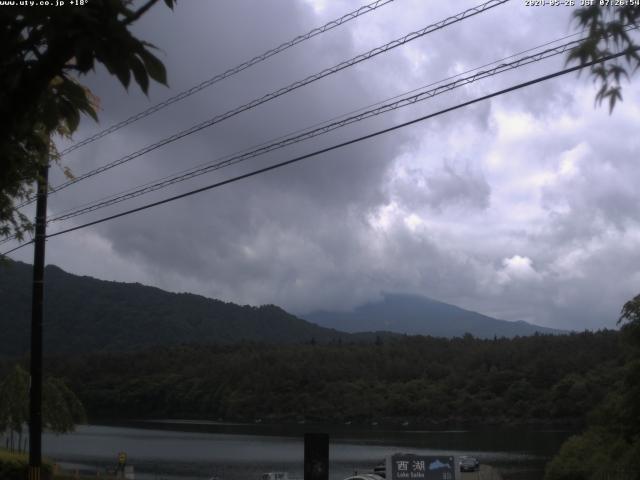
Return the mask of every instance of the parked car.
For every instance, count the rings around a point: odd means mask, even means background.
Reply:
[[[362,473],[364,474],[360,474],[348,477],[343,480],[385,480],[383,477],[377,474],[371,473]]]
[[[472,472],[478,470],[480,466],[478,459],[474,457],[467,456],[459,457],[459,466],[460,472]]]

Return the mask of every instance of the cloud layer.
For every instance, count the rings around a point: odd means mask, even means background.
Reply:
[[[552,327],[575,329],[613,327],[622,304],[640,290],[640,203],[638,147],[639,94],[634,84],[625,85],[623,101],[610,116],[605,108],[594,108],[595,88],[588,76],[574,74],[503,96],[270,173],[49,241],[48,260],[76,273],[151,284],[175,291],[189,291],[240,303],[275,303],[300,314],[316,309],[349,309],[386,291],[417,293],[509,320],[525,320]],[[214,159],[532,47],[574,32],[569,8],[534,8],[513,1],[296,91],[51,197],[50,214]],[[102,70],[85,81],[102,100],[102,128],[356,7],[352,2],[230,2],[180,3],[173,14],[159,7],[142,20],[136,31],[159,47],[170,74],[170,89],[154,88],[149,100],[132,87],[128,95]],[[376,12],[305,43],[70,155],[64,162],[79,174],[317,71],[474,5],[470,2],[430,2],[398,0]],[[410,107],[176,186],[126,204],[133,206],[203,185],[402,122],[563,67],[563,57],[488,79]],[[78,223],[124,209],[124,205],[74,220]],[[78,140],[98,129],[86,121],[77,136]],[[22,251],[16,258],[29,260],[30,252]]]

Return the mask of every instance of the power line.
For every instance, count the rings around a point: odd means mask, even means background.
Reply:
[[[27,242],[19,245],[16,247],[1,254],[0,253],[0,257],[3,257],[15,251],[33,243],[34,243],[34,240],[31,240]]]
[[[390,127],[344,142],[262,168],[184,193],[109,216],[47,235],[46,238],[54,237],[125,216],[196,194],[232,183],[292,164],[313,157],[357,143],[421,122],[467,106],[539,83],[594,65],[628,54],[628,51],[623,51],[616,54],[609,55],[600,59],[565,69],[524,82],[441,110],[437,112],[425,115],[409,121]],[[1,255],[6,255],[33,242],[27,242]]]
[[[287,137],[339,119],[356,113],[371,107],[399,98],[404,95],[416,92],[423,89],[470,73],[495,64],[553,44],[584,33],[583,31],[570,34],[562,37],[508,56],[496,61],[494,61],[466,71],[403,93],[340,115],[330,119],[290,133],[248,148],[233,154],[228,157],[251,151]],[[93,205],[97,202],[105,201],[117,196],[132,192],[155,183],[169,179],[175,176],[190,172],[195,169],[210,165],[213,162],[207,162],[196,167],[179,172],[145,184],[140,185],[114,195],[110,195],[84,204],[80,206],[64,210],[62,214],[87,206]],[[17,238],[17,233],[0,241],[1,245]],[[17,206],[18,209],[23,207],[30,203],[30,200],[27,201]],[[626,27],[628,29],[637,28],[631,25]]]
[[[564,53],[583,40],[580,39],[530,55],[508,63],[503,63],[491,69],[482,71],[474,74],[417,94],[402,98],[391,103],[384,104],[376,108],[333,122],[297,135],[288,136],[271,143],[266,144],[245,153],[233,155],[219,162],[188,170],[162,179],[154,183],[148,183],[135,189],[131,189],[106,199],[98,200],[77,208],[65,211],[50,219],[50,222],[65,220],[122,202],[219,169],[236,164],[281,148],[301,142],[357,122],[417,103],[483,79]]]
[[[365,112],[357,117],[345,120],[338,125],[326,125],[329,123],[347,116],[401,97],[467,74],[491,65],[495,65],[518,56],[584,33],[576,32],[508,56],[503,58],[429,84],[338,116],[331,119],[291,133],[233,154],[226,156],[224,160],[219,159],[218,163],[208,162],[139,186],[86,203],[82,205],[64,210],[55,217],[50,219],[47,223],[68,219],[119,203],[216,170],[313,137],[381,113],[408,105],[408,103],[398,104],[391,108],[388,104],[377,111]],[[490,71],[483,72],[471,78],[458,80],[456,85],[441,86],[433,92],[422,92],[414,102],[421,101],[436,95],[509,69],[517,68],[564,52],[583,40],[581,39],[558,46],[552,48],[518,60],[509,64],[503,64]],[[17,234],[0,241],[0,245],[15,239]],[[292,136],[302,131],[305,135],[299,135],[294,143]],[[311,129],[320,125],[324,127],[312,132]],[[635,29],[634,25],[628,25],[625,30]],[[400,102],[406,102],[410,100],[406,98]]]
[[[389,101],[401,98],[402,96],[417,92],[434,85],[466,75],[479,70],[511,59],[516,57],[568,39],[583,34],[585,31],[581,31],[561,37],[559,38],[508,56],[496,61],[490,62],[458,74],[450,76],[441,80],[427,84],[403,93],[345,113],[322,122],[317,123],[310,126],[253,146],[234,153],[225,157],[228,161],[232,157],[241,155],[302,132],[308,131],[314,128],[343,118]],[[67,209],[59,213],[60,216],[98,203],[108,201],[120,196],[135,192],[139,190],[176,177],[212,165],[213,161],[205,163],[164,177],[160,179],[137,186],[81,205],[80,206]],[[0,241],[0,246],[18,237],[17,235],[13,235]],[[219,164],[223,162],[222,159],[218,159]],[[633,25],[626,28],[635,28]],[[49,221],[55,221],[55,218]]]
[[[497,64],[521,55],[584,33],[584,31],[570,34],[483,65],[409,91],[337,116],[330,119],[262,143],[227,156],[226,159],[212,165],[212,161],[200,165],[127,190],[92,201],[79,206],[63,210],[58,216],[48,220],[48,223],[74,217],[84,213],[97,210],[95,207],[106,207],[128,199],[137,197],[175,183],[222,168],[228,164],[234,164],[245,159],[238,159],[250,154],[254,157],[266,152],[253,152],[259,149],[301,132],[307,132],[315,127],[340,119],[374,106],[383,104],[385,102],[397,99],[405,95],[419,91],[423,89],[479,70],[488,66]],[[0,241],[0,246],[15,239],[19,236],[15,234]],[[624,28],[630,30],[637,28],[633,25],[629,25]],[[566,44],[555,48],[561,48],[565,50],[570,44]],[[545,53],[540,51],[537,55]]]
[[[395,0],[378,0],[359,8],[310,31],[296,37],[241,64],[227,70],[171,97],[139,113],[134,115],[74,144],[61,152],[61,155],[65,155],[79,148],[95,141],[105,136],[146,117],[190,96],[222,80],[238,73],[296,45],[328,31],[390,3]]]
[[[147,146],[139,150],[68,181],[52,189],[53,192],[59,191],[87,178],[97,175],[166,145],[218,123],[257,106],[279,97],[299,88],[381,54],[431,33],[505,3],[510,0],[490,0],[482,4],[446,18],[436,23],[415,31],[381,46],[302,79],[226,112],[215,116],[210,119]],[[16,208],[20,208],[33,202],[32,198]]]
[[[503,63],[490,71],[482,72],[465,80],[459,78],[465,75],[539,49],[579,35],[584,32],[577,32],[542,44],[503,58],[406,92],[338,116],[328,120],[274,139],[224,157],[215,163],[209,162],[115,194],[62,211],[55,217],[49,219],[48,223],[67,219],[116,204],[191,178],[208,173],[301,141],[320,135],[349,124],[395,109],[383,103],[394,100],[401,99],[396,108],[407,106],[409,99],[402,97],[456,78],[460,79],[451,84],[438,87],[430,92],[422,92],[415,96],[417,101],[422,101],[439,94],[509,69],[517,68],[564,52],[583,39],[580,39],[536,53],[507,64]],[[0,241],[0,245],[15,239],[17,234]],[[368,108],[383,105],[380,109],[364,111]],[[345,118],[359,112],[364,112],[356,117]],[[332,122],[339,123],[339,125],[328,125]],[[336,122],[341,118],[343,122]]]

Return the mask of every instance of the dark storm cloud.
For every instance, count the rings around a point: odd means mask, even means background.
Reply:
[[[473,209],[483,209],[489,207],[490,195],[490,187],[481,172],[475,172],[467,161],[464,165],[458,165],[454,162],[445,159],[440,167],[434,172],[426,172],[415,168],[407,169],[402,176],[394,181],[392,188],[397,194],[398,200],[411,209],[418,208],[425,205],[438,210],[451,206],[461,206]]]
[[[275,303],[302,314],[314,309],[351,308],[386,291],[419,293],[511,320],[522,319],[563,328],[613,326],[621,304],[638,290],[640,275],[637,178],[637,94],[631,91],[612,116],[593,108],[593,89],[588,78],[574,75],[445,115],[436,119],[273,172],[49,241],[49,261],[79,273],[152,284],[175,291],[190,291],[241,303]],[[244,113],[51,197],[50,210],[55,212],[177,172],[501,58],[570,33],[570,10],[524,8],[520,2],[511,2]],[[126,96],[115,80],[101,70],[86,81],[103,103],[99,128],[85,121],[77,140],[358,6],[350,2],[233,2],[180,2],[175,12],[156,7],[136,28],[139,35],[157,44],[169,71],[170,89],[154,86],[148,99],[133,86]],[[377,12],[305,43],[70,155],[64,162],[79,174],[306,76],[469,7],[473,2],[430,2],[399,0]],[[167,189],[68,223],[75,224],[181,192],[339,142],[479,96],[563,67],[563,57],[473,84],[425,102]],[[61,180],[61,173],[55,170],[53,184]]]

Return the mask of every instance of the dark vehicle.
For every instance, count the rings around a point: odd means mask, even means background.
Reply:
[[[472,472],[478,470],[480,465],[478,459],[474,457],[462,456],[459,460],[459,466],[460,472]]]

